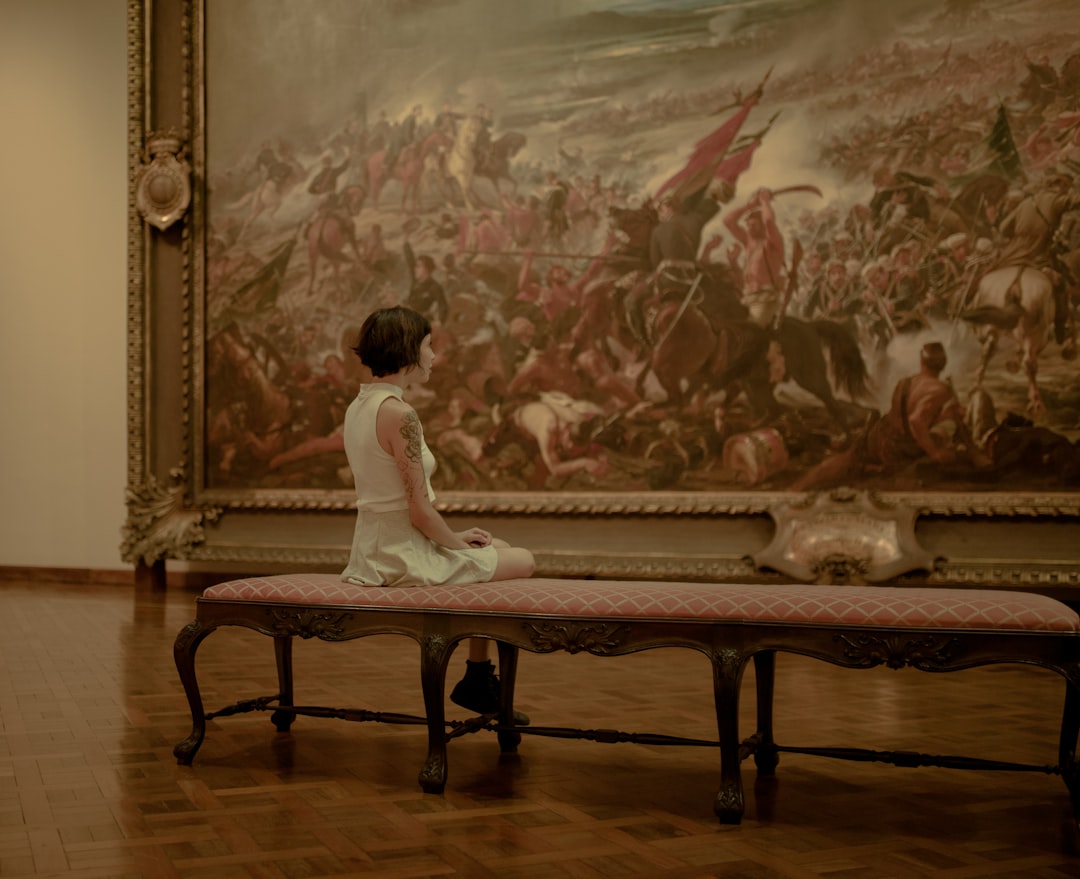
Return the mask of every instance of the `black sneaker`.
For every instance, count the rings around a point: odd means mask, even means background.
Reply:
[[[465,676],[456,684],[450,695],[450,700],[457,705],[482,715],[496,714],[500,711],[501,697],[501,683],[490,660],[479,662],[467,660]],[[515,725],[526,726],[530,723],[529,716],[515,709],[513,713]]]
[[[450,696],[451,701],[460,706],[480,714],[491,714],[499,712],[501,685],[491,661],[477,662],[467,660],[465,676],[454,686]]]

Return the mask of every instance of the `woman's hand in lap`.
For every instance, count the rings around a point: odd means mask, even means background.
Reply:
[[[473,528],[458,532],[458,536],[469,546],[474,548],[485,547],[491,544],[492,540],[492,535],[484,529],[476,528]]]

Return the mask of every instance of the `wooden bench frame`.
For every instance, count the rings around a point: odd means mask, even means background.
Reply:
[[[515,751],[523,733],[651,744],[719,745],[720,781],[713,808],[721,823],[740,823],[745,809],[740,762],[752,756],[761,775],[773,775],[783,751],[914,766],[1035,771],[1063,776],[1076,815],[1080,816],[1080,771],[1076,755],[1080,721],[1080,633],[897,626],[859,626],[717,620],[665,619],[401,608],[253,600],[198,598],[195,620],[181,630],[174,643],[174,658],[192,712],[192,733],[173,749],[179,764],[190,765],[205,738],[208,719],[252,710],[271,710],[275,728],[286,732],[297,715],[335,717],[348,720],[427,724],[428,753],[418,778],[424,792],[442,793],[447,780],[447,743],[454,737],[481,729],[495,729],[502,750]],[[999,663],[1034,664],[1063,676],[1066,684],[1056,764],[1030,765],[980,759],[848,748],[802,748],[778,746],[772,733],[776,652],[800,654],[847,668],[910,667],[931,672],[946,672]],[[615,731],[513,726],[513,706],[518,653],[584,652],[599,656],[616,656],[662,647],[685,647],[705,653],[712,665],[718,735],[715,742]],[[377,634],[399,634],[413,638],[420,645],[420,671],[426,717],[351,709],[295,705],[292,654],[293,638],[345,641]],[[213,713],[205,712],[195,670],[196,649],[210,633],[223,626],[241,626],[274,638],[279,693],[241,701]],[[445,712],[445,684],[448,665],[459,642],[476,636],[497,641],[503,700],[499,715],[447,723]],[[739,741],[739,696],[742,677],[750,660],[756,664],[757,732]]]

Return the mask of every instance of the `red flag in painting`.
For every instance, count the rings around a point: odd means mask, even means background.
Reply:
[[[717,166],[724,158],[750,112],[757,102],[756,94],[743,104],[737,112],[710,134],[698,141],[685,167],[665,182],[656,193],[657,200],[670,190],[676,190],[681,193],[689,194],[708,184],[713,177]]]
[[[754,140],[734,154],[723,159],[717,166],[712,179],[724,181],[734,189],[738,177],[748,169],[752,161],[754,153],[761,142],[760,138]]]

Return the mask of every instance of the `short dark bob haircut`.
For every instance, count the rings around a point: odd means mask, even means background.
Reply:
[[[431,325],[427,318],[413,310],[401,305],[377,310],[368,316],[361,327],[357,343],[352,349],[364,365],[370,369],[374,377],[382,377],[394,374],[405,368],[419,364],[420,348],[424,338],[431,333]]]

